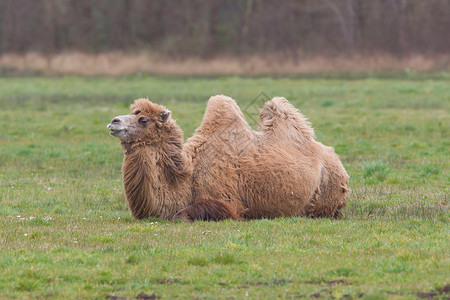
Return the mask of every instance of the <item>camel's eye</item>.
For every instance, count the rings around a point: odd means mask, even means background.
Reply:
[[[139,118],[138,122],[141,124],[145,125],[148,123],[149,119],[146,117],[143,117]]]

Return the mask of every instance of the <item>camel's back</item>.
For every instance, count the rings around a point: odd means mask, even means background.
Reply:
[[[286,100],[282,98],[267,103],[260,118],[261,123],[260,132],[255,132],[250,129],[236,103],[229,97],[217,96],[210,99],[203,121],[193,137],[187,141],[187,146],[190,150],[194,169],[193,178],[193,193],[194,201],[204,199],[221,199],[231,202],[244,217],[253,218],[305,215],[311,212],[309,205],[315,199],[324,204],[338,191],[342,191],[348,179],[339,159],[332,149],[315,141],[313,129],[303,116]],[[339,202],[343,193],[339,193],[335,201]],[[330,178],[331,182],[322,182]]]

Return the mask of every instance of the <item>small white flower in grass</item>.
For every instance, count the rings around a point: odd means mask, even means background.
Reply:
[[[24,236],[28,236],[29,235],[25,233]]]
[[[86,218],[81,218],[84,220],[86,220]]]
[[[44,219],[42,220],[49,221],[53,219],[53,218],[48,216],[41,219]]]
[[[246,290],[245,295],[247,298],[249,294],[248,295],[248,291],[247,292]]]
[[[156,236],[157,236],[157,234],[153,234]]]
[[[101,219],[104,219],[102,218],[104,217],[100,216]]]
[[[119,220],[122,218],[118,217],[118,221]]]
[[[20,218],[22,216],[18,215],[17,218]]]
[[[29,217],[30,221],[31,220],[35,219],[35,217]]]

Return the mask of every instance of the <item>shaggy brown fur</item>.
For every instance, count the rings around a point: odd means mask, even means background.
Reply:
[[[277,97],[266,103],[261,113],[258,131],[253,131],[246,122],[242,113],[233,99],[221,95],[210,98],[202,123],[193,136],[183,144],[183,134],[166,108],[144,99],[139,99],[131,107],[131,115],[115,117],[109,126],[111,134],[119,137],[125,150],[123,166],[123,179],[127,201],[132,214],[136,219],[152,216],[168,219],[200,220],[269,218],[289,216],[335,217],[346,204],[347,185],[349,177],[333,149],[314,140],[314,132],[306,118],[285,99]]]

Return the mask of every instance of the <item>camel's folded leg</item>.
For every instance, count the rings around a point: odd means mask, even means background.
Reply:
[[[173,216],[172,220],[177,220],[181,219],[187,222],[192,222],[196,220],[203,221],[219,221],[223,220],[228,219],[240,220],[241,219],[235,210],[233,206],[226,202],[222,200],[202,200],[196,202],[180,211]]]

